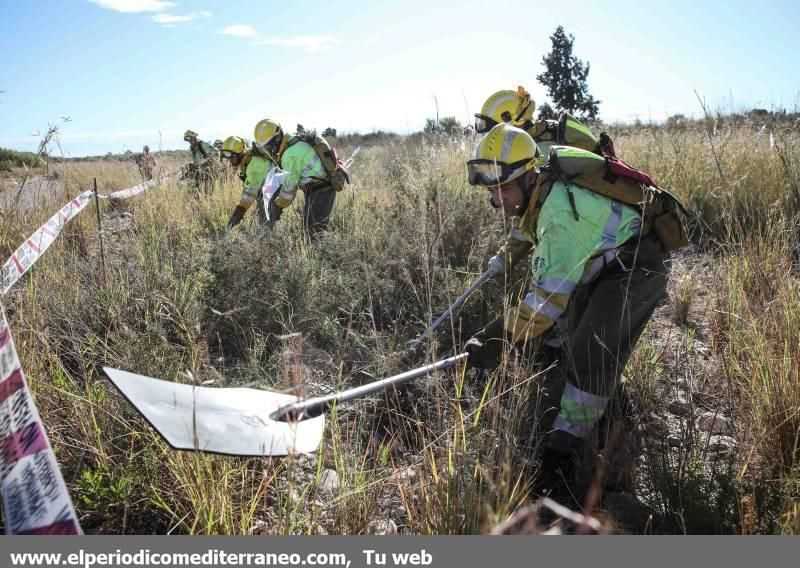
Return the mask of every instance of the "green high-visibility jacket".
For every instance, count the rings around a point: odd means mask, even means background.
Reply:
[[[555,182],[541,207],[538,216],[534,214],[536,203],[531,203],[523,216],[512,218],[512,231],[500,254],[510,257],[519,256],[522,251],[535,247],[531,260],[532,278],[529,292],[521,303],[506,313],[505,326],[516,342],[537,337],[550,328],[566,309],[571,295],[577,285],[591,282],[610,259],[614,258],[618,248],[641,230],[641,216],[636,209],[571,183],[569,188],[574,198],[574,210],[569,200],[567,186],[561,182]]]
[[[268,158],[257,154],[251,154],[245,170],[245,176],[243,192],[240,199],[239,205],[246,210],[254,203],[264,183],[267,174],[274,165]]]
[[[295,198],[298,189],[302,189],[311,184],[327,179],[327,175],[322,163],[313,147],[304,141],[297,141],[286,148],[280,158],[280,168],[291,173],[289,177],[284,181],[279,190],[279,196],[288,202],[292,202]]]
[[[305,142],[298,141],[285,149],[280,159],[279,167],[290,174],[283,182],[277,193],[280,197],[291,203],[295,198],[298,189],[304,190],[306,186],[327,179],[327,174],[313,147]],[[253,154],[247,167],[244,188],[239,205],[248,209],[256,199],[269,171],[274,165],[269,159],[261,155]]]

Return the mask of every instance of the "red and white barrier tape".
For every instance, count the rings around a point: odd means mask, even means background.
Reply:
[[[56,534],[67,535],[80,533],[80,528],[74,508],[37,410],[25,380],[4,311],[0,308],[0,414],[0,484],[2,495],[6,534]]]
[[[69,494],[30,392],[27,387],[4,310],[0,307],[0,409],[0,478],[6,534],[80,534],[80,526]],[[76,216],[91,202],[94,192],[89,190],[72,199],[26,240],[2,266],[2,294],[7,293],[53,243],[65,225]],[[173,174],[100,197],[120,200],[135,196]]]
[[[99,195],[100,198],[115,200],[121,200],[128,199],[143,192],[148,189],[154,187],[161,182],[171,177],[177,176],[180,172],[172,172],[155,179],[151,179],[126,189],[117,191],[107,195]]]
[[[98,196],[105,199],[118,200],[127,199],[141,193],[157,184],[159,180],[151,179],[132,187],[122,190],[117,191],[107,195]]]
[[[30,268],[53,242],[65,225],[89,204],[94,192],[90,190],[77,196],[63,207],[25,241],[4,264],[2,268],[2,294],[7,293],[10,289]]]
[[[93,195],[93,191],[89,190],[76,197],[64,206],[24,242],[5,263],[2,268],[2,294],[6,294],[13,286],[32,266],[54,241],[66,223],[75,217],[89,204]],[[155,180],[150,180],[138,185],[106,195],[97,196],[105,199],[122,200],[135,196],[156,185],[161,181],[177,174],[172,173]]]

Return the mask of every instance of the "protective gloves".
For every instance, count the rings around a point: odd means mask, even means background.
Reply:
[[[241,222],[246,211],[244,207],[237,205],[232,214],[228,223],[230,227],[236,226]]]
[[[484,369],[493,369],[498,366],[502,355],[505,341],[510,341],[510,335],[505,329],[504,318],[500,317],[489,324],[469,340],[465,345],[465,349],[468,354],[468,364],[472,367]]]
[[[291,203],[291,202],[283,198],[279,195],[274,198],[274,202],[277,207],[282,210],[283,209],[287,208]]]

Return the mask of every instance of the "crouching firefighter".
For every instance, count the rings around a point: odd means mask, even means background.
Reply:
[[[246,171],[252,156],[251,150],[247,147],[247,143],[243,138],[236,136],[229,136],[222,144],[220,152],[222,160],[226,160],[231,167],[235,172],[238,178],[243,182],[246,180]]]
[[[237,136],[229,136],[223,143],[221,155],[233,169],[243,184],[243,190],[240,200],[231,217],[228,225],[230,229],[241,221],[245,213],[255,202],[256,206],[259,224],[263,226],[275,221],[280,214],[280,210],[273,205],[268,217],[262,197],[262,188],[268,172],[274,166],[267,158],[259,154],[257,150],[248,148],[245,140]]]
[[[231,221],[239,221],[258,193],[265,180],[270,167],[277,167],[287,174],[270,202],[270,212],[274,206],[278,213],[271,221],[278,220],[281,211],[290,206],[295,199],[298,189],[304,192],[303,223],[304,232],[311,241],[315,241],[326,228],[332,211],[336,195],[350,180],[349,174],[335,152],[322,137],[312,133],[292,136],[284,133],[280,125],[271,119],[264,119],[255,126],[253,155],[248,168],[242,200],[232,216]],[[265,169],[264,164],[270,165]]]
[[[506,244],[492,261],[502,268],[519,260],[532,250],[530,288],[523,300],[466,342],[469,363],[476,368],[493,369],[507,351],[542,352],[555,335],[560,369],[567,379],[556,418],[546,435],[537,490],[542,491],[559,480],[569,478],[575,456],[604,413],[626,363],[654,309],[664,297],[667,283],[669,251],[687,243],[679,203],[664,190],[619,176],[616,184],[603,180],[609,168],[630,166],[579,148],[552,146],[546,165],[535,167],[538,147],[529,133],[503,122],[493,127],[479,143],[474,159],[468,162],[469,184],[486,188],[492,201],[510,221],[513,228]],[[633,176],[647,174],[630,168]]]

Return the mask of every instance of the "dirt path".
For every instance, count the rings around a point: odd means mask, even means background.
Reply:
[[[63,181],[41,175],[30,176],[26,182],[21,192],[18,205],[24,212],[62,198],[65,191]],[[17,194],[22,178],[18,179],[5,179],[0,182],[0,212],[4,212],[14,207]]]

